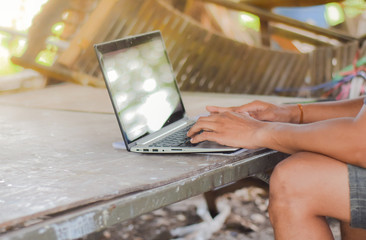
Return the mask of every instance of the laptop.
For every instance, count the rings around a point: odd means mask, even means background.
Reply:
[[[95,50],[121,132],[128,151],[144,153],[215,153],[233,152],[239,149],[207,141],[193,145],[186,136],[187,132],[195,122],[187,116],[168,56],[160,30],[93,45]]]

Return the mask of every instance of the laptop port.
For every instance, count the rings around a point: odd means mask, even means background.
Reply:
[[[149,149],[143,149],[144,152],[149,152]]]
[[[158,149],[153,149],[153,152],[158,152]]]

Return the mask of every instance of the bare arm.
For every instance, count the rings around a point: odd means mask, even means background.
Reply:
[[[260,130],[259,141],[261,146],[288,153],[294,153],[303,151],[320,153],[350,164],[366,167],[366,107],[365,105],[355,119],[351,117],[337,118],[301,125],[288,124],[284,123],[268,123]]]
[[[366,106],[363,106],[358,115],[355,113],[355,109],[362,103],[362,99],[356,100],[346,101],[339,104],[334,104],[333,111],[327,111],[323,109],[330,107],[331,103],[324,103],[322,107],[307,105],[305,108],[305,115],[308,111],[308,119],[304,118],[307,123],[311,119],[316,122],[301,125],[277,122],[268,122],[256,120],[247,113],[223,112],[206,117],[200,118],[188,133],[194,143],[206,140],[215,141],[222,144],[227,145],[253,149],[254,148],[265,147],[287,153],[306,152],[315,152],[332,157],[344,162],[366,167]],[[320,117],[312,116],[316,111],[321,115]],[[341,111],[341,113],[333,113],[334,110]],[[327,120],[321,120],[325,118],[331,118]],[[197,135],[201,130],[205,131]]]
[[[254,102],[244,105],[236,107],[222,107],[208,106],[207,110],[212,113],[218,113],[228,111],[239,113],[247,112],[253,117],[259,120],[294,123],[299,123],[300,117],[300,108],[295,104],[291,104],[275,105],[270,103],[259,101],[254,101]],[[304,115],[304,123],[309,123],[333,118],[346,117],[355,117],[359,112],[363,104],[363,98],[357,98],[357,99],[328,102],[302,104]]]
[[[357,98],[357,99],[328,102],[325,102],[306,104],[303,105],[304,117],[304,123],[310,123],[323,120],[335,118],[346,117],[355,117],[359,112],[362,107],[364,98]]]

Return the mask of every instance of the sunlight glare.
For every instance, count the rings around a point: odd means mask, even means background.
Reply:
[[[20,31],[25,31],[29,28],[32,23],[33,18],[39,11],[42,5],[49,0],[12,0],[10,1],[6,1],[6,3],[3,3],[0,9],[0,26],[14,29]]]
[[[153,78],[148,78],[150,79],[146,79],[144,82],[142,87],[144,91],[148,92],[152,92],[154,89],[155,91],[155,89],[157,85],[156,80]]]
[[[147,122],[147,125],[150,131],[155,131],[161,128],[174,109],[172,105],[173,104],[166,100],[168,96],[168,91],[166,90],[161,90],[149,96],[144,103],[145,104],[142,104],[138,110],[139,113],[144,116]],[[156,109],[156,106],[159,106],[159,109]],[[159,112],[159,114],[155,113]]]

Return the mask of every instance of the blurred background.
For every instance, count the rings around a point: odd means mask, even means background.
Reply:
[[[255,94],[335,98],[346,98],[356,94],[342,89],[351,84],[355,77],[365,79],[364,69],[365,61],[366,4],[364,0],[329,1],[325,0],[301,1],[283,0],[279,1],[243,0],[115,0],[111,1],[103,0],[17,0],[7,1],[3,0],[0,12],[0,93],[5,93],[45,87],[58,82],[70,82],[97,87],[105,87],[92,47],[96,43],[153,30],[161,30],[165,41],[180,88],[185,91],[224,92]],[[364,93],[364,81],[358,81],[359,89],[358,95]]]
[[[341,1],[321,0],[100,0],[0,0],[0,95],[45,88],[57,84],[69,83],[104,89],[104,83],[94,51],[93,44],[155,30],[161,30],[178,85],[182,91],[291,96],[325,99],[343,99],[365,95],[366,81],[366,0],[347,0]],[[174,205],[142,216],[100,233],[94,239],[110,239],[119,234],[125,239],[134,239],[139,233],[153,240],[152,232],[159,234],[155,239],[163,239],[159,227],[170,228],[201,222],[196,210],[204,199],[194,199],[193,207]],[[252,239],[274,239],[266,210],[268,196],[254,188],[223,197],[223,204],[233,206],[233,212],[237,212],[235,219],[231,219],[231,224],[242,232],[252,234]],[[232,233],[221,231],[216,239],[242,239]],[[262,234],[263,238],[257,237],[256,233]],[[246,216],[250,216],[252,220],[248,221]]]
[[[24,68],[11,62],[11,56],[21,56],[26,47],[27,41],[27,35],[33,19],[36,14],[41,10],[42,5],[48,1],[46,0],[35,0],[25,1],[21,0],[7,1],[1,0],[0,17],[0,90],[1,92],[25,88],[28,86],[23,86],[22,87],[23,81],[17,77],[15,77],[17,73],[24,71]],[[44,79],[34,80],[34,85],[28,87],[34,87],[36,88],[44,86]],[[40,78],[36,72],[29,72],[33,77]]]

